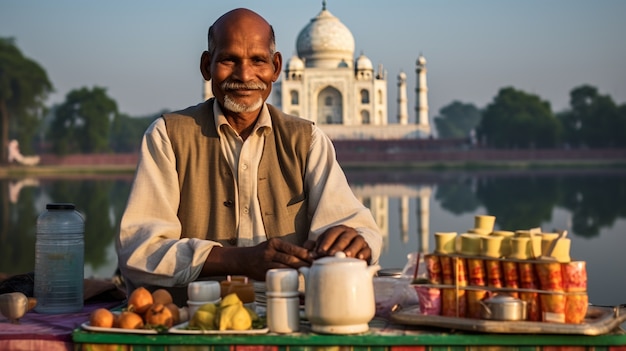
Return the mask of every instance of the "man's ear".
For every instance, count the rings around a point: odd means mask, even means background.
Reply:
[[[276,82],[280,75],[282,67],[282,56],[280,52],[276,52],[274,55],[273,59],[274,69],[274,73],[272,78],[272,82]]]
[[[211,55],[207,52],[209,51],[204,51],[201,56],[200,65],[200,70],[204,79],[207,81],[211,80],[211,74],[210,70],[211,60]]]

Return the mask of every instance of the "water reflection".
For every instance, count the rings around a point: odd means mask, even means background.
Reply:
[[[564,172],[537,171],[517,172],[421,172],[372,170],[368,171],[347,171],[347,177],[355,193],[372,211],[385,239],[381,265],[385,268],[401,268],[406,261],[406,254],[416,251],[429,252],[433,231],[463,231],[472,227],[474,214],[488,213],[496,216],[497,228],[512,230],[534,227],[568,229],[573,240],[573,257],[590,262],[590,284],[596,284],[593,289],[604,290],[617,288],[609,281],[600,281],[599,277],[622,266],[615,259],[625,260],[617,250],[623,246],[623,229],[626,217],[626,170]],[[85,252],[86,276],[110,277],[115,269],[114,236],[128,196],[132,175],[107,175],[85,177],[0,179],[0,274],[17,274],[32,271],[34,266],[35,225],[37,217],[49,202],[73,202],[86,217]],[[604,303],[616,304],[620,294],[626,298],[626,283],[620,282],[617,287],[618,292],[606,299]],[[600,291],[595,295],[600,299]]]
[[[2,210],[0,214],[0,273],[9,275],[29,272],[34,269],[34,251],[37,216],[44,210],[46,204],[50,202],[71,202],[76,204],[78,210],[85,215],[85,263],[91,271],[98,271],[104,267],[111,268],[111,257],[110,253],[114,243],[114,235],[127,199],[132,176],[106,176],[76,177],[52,179],[48,178],[40,179],[27,178],[21,179],[0,179]]]

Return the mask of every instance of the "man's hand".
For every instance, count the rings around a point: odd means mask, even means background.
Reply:
[[[249,276],[257,280],[265,280],[265,274],[267,270],[274,268],[292,268],[297,269],[304,266],[311,266],[312,260],[308,252],[305,248],[289,243],[278,238],[272,238],[251,248],[248,264],[251,271]]]
[[[327,256],[331,256],[340,251],[343,251],[347,257],[352,257],[364,260],[369,263],[371,259],[371,249],[363,237],[353,228],[342,225],[339,225],[328,229],[318,237],[317,241],[307,241],[303,246],[310,251],[313,258],[317,258]]]
[[[259,281],[265,281],[266,271],[273,268],[292,268],[297,269],[304,266],[310,266],[312,262],[312,258],[308,250],[302,247],[289,243],[278,238],[272,238],[253,247],[214,247],[208,257],[203,267],[202,276],[230,275],[244,275],[252,279]]]

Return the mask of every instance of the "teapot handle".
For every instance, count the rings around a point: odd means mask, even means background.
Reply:
[[[488,306],[482,301],[478,301],[481,306],[483,307],[486,312],[487,315],[490,316],[492,315],[492,312]]]

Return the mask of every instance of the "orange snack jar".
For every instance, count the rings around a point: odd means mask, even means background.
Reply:
[[[515,289],[519,289],[519,276],[518,272],[517,263],[513,261],[502,261],[502,269],[504,286],[508,288]],[[520,294],[514,291],[509,293],[509,295],[518,298]]]
[[[581,324],[584,320],[587,312],[588,306],[588,295],[585,293],[575,293],[566,295],[565,306],[565,323],[574,324]]]
[[[539,280],[539,284],[542,290],[555,291],[564,291],[563,278],[561,267],[561,263],[557,262],[543,262],[536,264],[537,273]]]
[[[474,258],[467,258],[467,270],[469,279],[468,280],[470,286],[484,286],[486,281],[485,274],[484,263],[482,259]]]
[[[500,262],[497,260],[488,259],[490,260],[485,260],[485,264],[487,273],[487,285],[491,287],[502,288],[502,272]]]
[[[466,304],[466,291],[462,289],[446,288],[441,290],[442,297],[441,304],[441,315],[451,317],[465,317],[467,309]]]
[[[454,268],[452,260],[452,257],[448,256],[440,256],[441,269],[442,275],[442,280],[443,284],[454,284]]]
[[[540,295],[542,316],[542,321],[546,322],[561,323],[565,323],[566,297],[564,294],[557,294],[541,293]]]
[[[570,292],[583,292],[587,291],[587,278],[586,265],[585,261],[571,261],[573,262],[564,263],[562,264],[563,278],[563,283],[565,291]]]
[[[431,254],[424,255],[424,260],[426,267],[428,276],[430,283],[435,284],[442,284],[442,269],[439,256]]]

